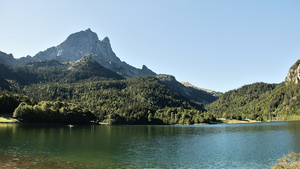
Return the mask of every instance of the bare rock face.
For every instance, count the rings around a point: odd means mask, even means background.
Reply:
[[[300,80],[300,60],[298,60],[290,69],[285,80],[286,83],[293,82],[296,84],[298,84]]]
[[[143,75],[150,75],[155,76],[156,74],[152,71],[146,67],[142,69],[135,68],[125,62],[122,62],[116,55],[113,51],[111,47],[110,41],[106,36],[103,40],[99,40],[97,34],[93,32],[89,29],[75,33],[68,36],[68,38],[58,46],[49,48],[47,50],[39,52],[33,57],[29,56],[19,59],[20,62],[36,61],[41,60],[48,60],[55,59],[61,62],[71,61],[72,62],[76,61],[80,59],[84,56],[89,54],[93,54],[93,59],[94,59],[103,66],[125,76],[132,77]]]

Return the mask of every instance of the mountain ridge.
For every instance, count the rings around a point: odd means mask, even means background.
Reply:
[[[199,90],[206,91],[204,92],[211,93],[213,96],[218,97],[219,97],[224,93],[216,91],[209,89],[202,88],[195,86],[190,83],[186,81],[182,81],[184,82],[179,82],[182,84],[187,87],[191,87],[196,89]]]
[[[94,54],[93,58],[99,63],[103,66],[114,71],[119,73],[125,76],[132,77],[143,75],[150,75],[155,76],[156,74],[151,70],[146,67],[143,69],[139,69],[132,66],[123,61],[120,60],[112,50],[109,38],[105,37],[103,40],[99,40],[97,34],[89,28],[84,31],[80,31],[72,34],[67,37],[65,41],[58,45],[39,52],[35,55],[33,57],[28,55],[28,56],[17,59],[13,58],[13,55],[8,55],[2,52],[0,55],[2,59],[2,62],[9,66],[16,66],[22,63],[33,61],[44,60],[48,60],[55,59],[61,62],[71,61],[73,62],[78,60],[84,56],[88,54]]]
[[[175,77],[171,75],[161,74],[157,75],[156,77],[159,79],[169,88],[173,91],[189,99],[194,102],[201,102],[205,104],[209,104],[218,99],[218,97],[214,96],[206,91],[191,87],[188,87],[184,85],[177,81]]]
[[[77,76],[68,79],[73,79],[72,82],[85,77],[84,75],[73,72],[67,72],[60,67],[59,66],[65,67],[67,63],[73,65],[79,62],[83,57],[88,56],[104,67],[117,73],[119,75],[113,75],[113,73],[108,73],[108,71],[101,68],[104,72],[112,75],[114,79],[119,76],[130,77],[130,78],[138,76],[156,76],[160,78],[159,76],[145,65],[143,65],[141,69],[134,67],[119,59],[113,51],[110,43],[110,39],[106,36],[103,40],[99,40],[98,35],[90,29],[86,29],[86,30],[73,33],[68,36],[63,42],[56,46],[51,47],[43,51],[38,52],[36,55],[23,57],[18,59],[15,59],[12,54],[7,54],[3,52],[0,53],[0,61],[8,66],[15,66],[14,70],[18,70],[22,77],[25,77],[29,79],[33,79],[35,83],[39,82],[40,80],[49,81],[49,78],[55,81],[61,81],[58,79],[63,79],[63,76]],[[163,77],[161,80],[172,90],[195,102],[201,102],[208,104],[217,99],[217,97],[213,96],[207,92],[198,88],[193,89],[188,86],[185,86],[179,83],[175,78],[171,81],[165,81]],[[30,71],[36,73],[28,73],[29,67],[25,68],[25,65],[31,65],[39,69],[44,66],[49,72],[41,74],[37,73],[35,69]],[[97,78],[101,76],[108,78],[109,75],[104,75],[99,72],[95,74]],[[49,65],[56,66],[57,71],[46,68]],[[52,76],[50,72],[60,75],[62,77]],[[91,72],[96,73],[89,69],[88,72]],[[25,72],[21,72],[22,68]],[[116,79],[121,79],[120,77]]]

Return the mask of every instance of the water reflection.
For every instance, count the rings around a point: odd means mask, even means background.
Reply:
[[[21,165],[22,161],[30,161],[30,165],[38,165],[44,163],[51,166],[61,166],[55,168],[63,168],[72,165],[77,167],[102,168],[112,167],[153,168],[264,168],[268,168],[274,164],[278,158],[291,151],[299,152],[300,142],[300,126],[299,122],[278,122],[276,123],[242,124],[218,125],[192,126],[82,126],[44,126],[9,124],[0,124],[0,164],[9,162],[18,161]]]

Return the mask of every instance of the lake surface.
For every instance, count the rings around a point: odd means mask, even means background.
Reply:
[[[300,152],[300,122],[278,122],[268,123],[209,125],[177,126],[129,126],[125,125],[107,126],[75,126],[70,128],[69,126],[59,126],[12,124],[0,124],[0,167],[11,168],[15,167],[20,168],[130,168],[269,168],[275,164],[279,158],[291,151]]]

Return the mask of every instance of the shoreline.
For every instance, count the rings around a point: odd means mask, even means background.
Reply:
[[[186,124],[173,124],[176,125],[204,125],[223,124],[243,124],[256,123],[271,122],[275,122],[292,121],[300,121],[300,120],[295,119],[279,120],[258,121],[254,120],[247,119],[245,120],[228,119],[222,118],[217,118],[215,122],[209,123],[204,123]],[[23,124],[42,125],[68,125],[70,124],[56,123],[27,123],[19,122],[18,120],[11,117],[1,117],[0,115],[0,124],[6,123],[9,124]],[[121,125],[119,124],[114,124],[101,122],[97,123],[92,123],[92,122],[89,124],[85,124],[88,125]]]

